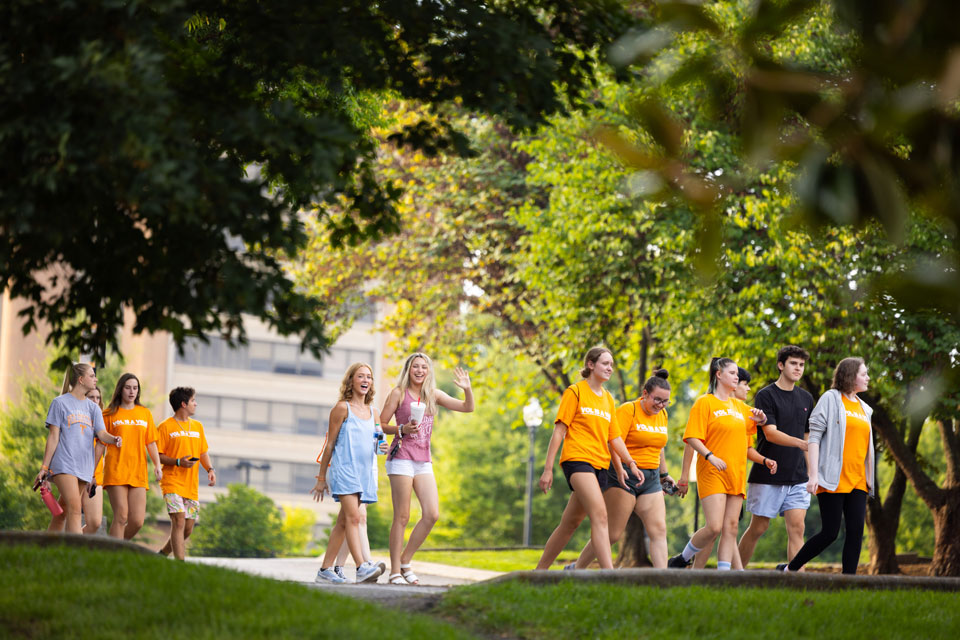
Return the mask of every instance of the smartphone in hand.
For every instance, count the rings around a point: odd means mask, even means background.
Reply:
[[[195,462],[199,460],[199,458],[197,457],[191,457],[187,459],[190,460],[188,461]]]

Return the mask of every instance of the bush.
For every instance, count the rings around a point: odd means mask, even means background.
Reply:
[[[274,557],[285,549],[285,540],[283,522],[280,512],[271,499],[255,490],[240,484],[231,484],[226,495],[218,495],[215,503],[204,508],[202,517],[192,538],[191,554],[199,556],[242,557]]]
[[[312,539],[313,530],[316,520],[314,512],[309,509],[286,506],[284,510],[283,525],[284,543],[283,556],[301,556],[306,555],[308,546]]]

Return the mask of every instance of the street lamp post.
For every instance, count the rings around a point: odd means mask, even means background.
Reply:
[[[530,398],[523,410],[523,419],[529,433],[529,453],[527,467],[527,477],[526,500],[524,513],[523,536],[523,544],[527,547],[531,547],[531,528],[533,487],[535,452],[535,441],[536,429],[542,424],[543,410],[537,398]]]
[[[253,469],[264,471],[269,471],[271,467],[269,463],[265,463],[257,465],[247,460],[240,460],[234,467],[239,470],[244,470],[245,480],[245,485],[249,487],[250,481],[250,470]]]

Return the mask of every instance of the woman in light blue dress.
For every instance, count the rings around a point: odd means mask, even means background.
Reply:
[[[368,364],[356,363],[348,368],[341,385],[339,400],[330,415],[326,446],[321,459],[317,482],[312,491],[315,500],[321,500],[328,491],[340,505],[340,513],[330,535],[324,559],[316,578],[316,582],[344,583],[345,579],[336,573],[332,567],[344,538],[357,565],[357,582],[374,582],[385,569],[384,563],[364,562],[360,535],[361,505],[377,502],[377,478],[374,465],[375,455],[381,441],[385,445],[379,423],[379,414],[372,405],[374,386],[372,369]]]

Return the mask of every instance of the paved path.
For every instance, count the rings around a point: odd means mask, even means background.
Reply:
[[[273,579],[289,581],[354,597],[383,602],[389,602],[441,595],[451,586],[468,584],[501,576],[501,572],[473,569],[433,563],[414,561],[413,566],[420,580],[420,585],[400,586],[390,585],[386,574],[382,575],[376,583],[335,585],[326,583],[318,584],[313,581],[320,564],[320,558],[277,558],[269,559],[247,558],[212,558],[188,557],[188,562],[218,566]],[[345,566],[345,573],[349,581],[353,576],[353,564]],[[374,561],[384,561],[389,574],[389,558],[374,556]]]

